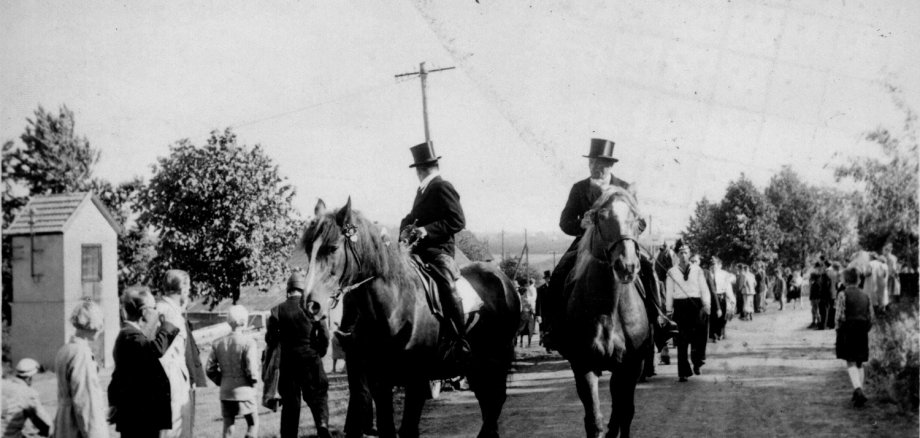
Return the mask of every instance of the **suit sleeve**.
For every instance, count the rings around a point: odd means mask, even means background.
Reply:
[[[665,286],[666,284],[665,297],[666,311],[669,313],[673,311],[674,289],[675,285],[671,275],[666,275]]]
[[[581,236],[584,232],[581,226],[582,217],[585,213],[584,208],[580,200],[584,195],[579,187],[577,183],[571,188],[566,205],[562,211],[559,224],[562,231],[568,235],[573,236]]]
[[[440,219],[434,222],[420,225],[424,227],[428,234],[428,238],[438,241],[446,240],[455,234],[461,231],[465,226],[465,217],[460,203],[460,199],[459,195],[450,183],[446,182],[429,187],[430,189],[439,191],[436,196],[440,201],[441,214]]]
[[[275,348],[279,341],[279,323],[277,313],[277,307],[271,310],[266,326],[267,326],[265,336],[266,346],[266,350],[269,351]]]
[[[213,382],[217,385],[221,385],[221,372],[219,362],[217,355],[217,349],[215,345],[210,352],[206,367],[206,376]]]

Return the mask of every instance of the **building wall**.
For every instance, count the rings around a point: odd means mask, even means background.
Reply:
[[[25,357],[31,357],[47,367],[52,366],[55,352],[68,339],[65,331],[66,319],[64,309],[64,259],[63,246],[64,240],[62,234],[36,235],[34,239],[36,252],[34,253],[35,271],[37,275],[33,278],[31,264],[31,236],[12,236],[13,253],[12,257],[13,297],[10,333],[11,356],[14,362]]]
[[[82,245],[101,245],[102,261],[101,295],[97,303],[102,307],[104,318],[104,330],[99,343],[100,352],[96,351],[97,359],[102,366],[109,367],[113,366],[112,351],[120,327],[117,282],[117,235],[115,231],[93,203],[87,200],[78,209],[71,218],[65,229],[63,251],[66,262],[64,266],[64,295],[65,299],[64,310],[68,318],[72,311],[83,299],[82,268]],[[65,326],[65,337],[69,338],[76,330],[68,322]]]

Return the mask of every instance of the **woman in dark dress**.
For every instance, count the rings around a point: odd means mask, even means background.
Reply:
[[[836,304],[836,320],[837,324],[836,355],[847,362],[847,370],[854,389],[852,400],[856,407],[862,406],[867,400],[862,389],[865,374],[862,364],[868,360],[868,333],[874,318],[873,310],[868,296],[857,286],[858,280],[858,274],[855,268],[847,268],[843,274],[845,289],[837,295]]]

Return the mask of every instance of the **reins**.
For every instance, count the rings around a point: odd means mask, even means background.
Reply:
[[[338,284],[338,288],[331,297],[330,309],[334,309],[340,301],[342,296],[347,293],[358,288],[369,281],[377,277],[372,275],[356,283],[353,283],[347,286],[343,284],[350,267],[349,259],[352,258],[359,272],[361,267],[357,252],[353,243],[357,240],[357,227],[351,223],[343,227],[342,234],[344,236],[345,248],[345,260],[341,275]]]

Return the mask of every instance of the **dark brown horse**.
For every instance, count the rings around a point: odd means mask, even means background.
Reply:
[[[411,265],[407,251],[381,233],[382,229],[352,209],[350,199],[345,206],[334,212],[327,212],[321,200],[317,205],[315,217],[304,232],[301,243],[308,260],[307,289],[344,289],[361,284],[349,292],[358,314],[349,347],[368,359],[366,376],[377,408],[377,427],[381,437],[395,437],[392,391],[394,386],[404,386],[406,390],[403,415],[399,433],[402,438],[419,436],[419,423],[430,380],[444,378],[450,371],[439,359],[438,348],[441,325],[430,310],[421,281]],[[462,276],[472,287],[483,302],[478,319],[467,334],[472,356],[465,374],[480,404],[483,421],[479,437],[498,437],[498,421],[506,396],[506,378],[513,355],[513,343],[520,316],[520,301],[512,283],[497,267],[484,263],[473,263],[461,269]]]
[[[580,243],[576,264],[566,282],[565,289],[567,306],[562,328],[562,354],[570,363],[574,373],[577,391],[585,409],[585,428],[588,437],[600,437],[603,433],[603,420],[598,395],[598,380],[604,370],[611,371],[610,389],[612,398],[612,408],[607,437],[628,437],[634,412],[634,391],[652,344],[651,331],[643,300],[636,287],[639,265],[638,244],[635,240],[638,214],[634,195],[618,187],[611,187],[605,191],[586,214],[592,221]]]

